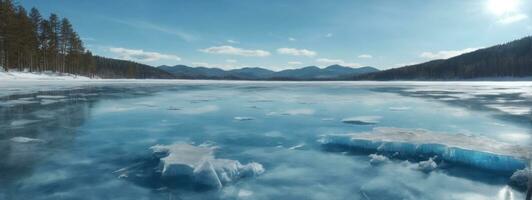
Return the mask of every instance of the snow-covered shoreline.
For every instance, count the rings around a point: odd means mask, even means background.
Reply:
[[[15,70],[8,71],[4,71],[4,70],[0,68],[0,81],[21,81],[19,80],[27,81],[46,80],[44,81],[55,80],[84,80],[99,79],[97,78],[93,78],[77,75],[65,73],[59,73],[46,71],[44,72],[39,72],[17,71],[13,71]]]

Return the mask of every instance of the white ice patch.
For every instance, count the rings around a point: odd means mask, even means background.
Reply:
[[[39,143],[44,142],[43,140],[39,139],[24,137],[14,137],[10,139],[12,142],[21,143]]]
[[[254,120],[254,118],[250,117],[238,116],[233,118],[235,119],[233,120],[240,121],[247,121]]]
[[[478,136],[471,136],[460,134],[454,134],[436,133],[425,130],[419,129],[381,128],[374,128],[373,132],[367,133],[341,134],[336,134],[324,135],[319,141],[325,145],[337,145],[366,150],[388,153],[392,153],[397,152],[403,156],[417,157],[421,155],[432,156],[436,155],[443,160],[467,165],[483,169],[510,172],[524,168],[526,164],[525,160],[528,159],[529,154],[532,150],[530,147],[526,147],[500,142],[489,138]]]
[[[381,155],[375,154],[371,154],[368,156],[370,159],[370,164],[375,166],[378,165],[386,163],[390,161],[388,157]]]
[[[253,195],[253,192],[248,190],[242,189],[240,189],[238,193],[238,197],[243,198],[249,197]]]
[[[172,145],[156,145],[151,147],[154,155],[160,158],[160,165],[162,168],[162,176],[167,177],[172,177],[187,176],[192,178],[195,183],[219,189],[225,185],[241,178],[258,176],[266,171],[260,163],[253,162],[243,165],[239,161],[226,159],[218,159],[213,156],[213,148],[207,147],[200,147],[187,144],[174,144]]]
[[[37,95],[36,97],[40,99],[61,99],[66,98],[65,96],[55,95]]]
[[[359,125],[371,125],[379,123],[379,120],[383,117],[377,116],[358,116],[356,117],[351,117],[342,119],[342,121],[343,123]]]
[[[394,111],[404,111],[409,110],[412,108],[405,106],[399,106],[395,107],[390,107],[389,110]]]
[[[30,124],[37,122],[39,121],[37,120],[31,120],[23,119],[21,120],[16,120],[11,122],[10,125],[14,127],[18,127]]]

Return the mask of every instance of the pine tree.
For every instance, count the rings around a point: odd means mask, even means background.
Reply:
[[[41,43],[40,38],[42,17],[39,11],[34,7],[33,7],[30,12],[29,16],[31,24],[31,32],[32,36],[30,42],[33,49],[32,50],[32,58],[31,67],[32,67],[37,71],[42,71],[42,62],[41,55],[42,57],[41,48]]]

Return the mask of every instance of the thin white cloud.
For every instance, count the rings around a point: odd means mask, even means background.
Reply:
[[[238,61],[234,59],[227,59],[226,62],[229,63],[237,63]]]
[[[291,41],[296,41],[296,39],[292,37],[289,37],[288,40]]]
[[[212,66],[208,63],[204,62],[192,62],[191,64],[195,66],[208,67]]]
[[[286,48],[279,48],[278,50],[277,48],[277,53],[286,55],[299,56],[303,56],[312,57],[318,54],[314,51],[309,50],[305,49]]]
[[[193,62],[192,61],[191,66],[199,67],[218,68],[226,70],[239,69],[245,67],[245,65],[237,63],[238,62],[227,62],[227,59],[226,62],[218,63],[200,62]]]
[[[225,41],[228,43],[235,44],[239,44],[239,42],[238,41],[229,39],[230,40]]]
[[[199,49],[199,51],[206,53],[215,54],[238,55],[238,56],[259,57],[266,57],[271,55],[271,53],[267,51],[263,50],[252,50],[244,49],[226,45],[222,46],[216,46],[203,49]]]
[[[467,49],[457,50],[446,50],[435,52],[423,52],[419,55],[421,58],[434,59],[445,59],[460,55],[462,54],[471,52],[480,49],[478,48],[465,48]]]
[[[298,61],[289,61],[288,64],[291,65],[299,65],[304,64],[302,62]]]
[[[150,22],[144,21],[132,21],[117,19],[110,19],[111,21],[122,24],[127,25],[134,28],[151,30],[176,36],[188,42],[194,41],[198,39],[197,36],[195,36],[186,32],[185,31],[174,28],[168,27]]]
[[[498,22],[502,24],[509,24],[524,20],[528,18],[529,17],[525,14],[519,13],[518,14],[508,15],[501,18],[496,22]]]
[[[374,57],[372,55],[366,54],[365,54],[358,55],[358,58],[364,58],[368,59]]]
[[[108,50],[113,53],[117,54],[119,59],[134,60],[144,62],[156,61],[163,60],[168,60],[179,61],[182,59],[181,58],[175,55],[169,54],[164,54],[162,53],[145,51],[141,49],[130,49],[118,47],[112,47],[108,48]]]
[[[327,64],[329,65],[336,64],[344,66],[355,67],[359,67],[362,65],[358,63],[353,63],[343,61],[345,60],[337,59],[321,58],[317,58],[319,59],[316,59],[316,62]]]
[[[328,33],[324,36],[328,38],[329,38],[333,36],[333,34],[332,33]]]

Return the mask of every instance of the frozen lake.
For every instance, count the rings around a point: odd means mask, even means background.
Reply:
[[[246,82],[214,81],[96,81],[44,82],[13,82],[0,85],[0,183],[0,199],[447,199],[524,199],[526,188],[509,180],[513,172],[526,167],[532,153],[532,82]],[[434,144],[438,145],[436,150],[430,149]]]

